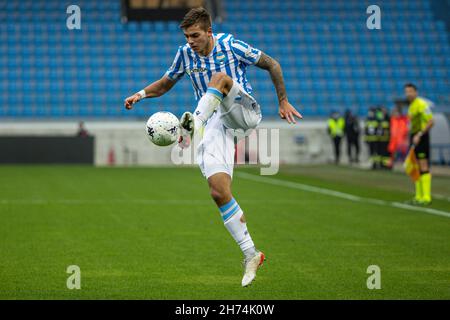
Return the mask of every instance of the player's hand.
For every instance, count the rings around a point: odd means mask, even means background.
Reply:
[[[138,93],[135,94],[131,96],[126,98],[124,102],[125,108],[129,110],[132,109],[133,105],[134,104],[142,99],[141,95]]]
[[[288,99],[285,99],[280,102],[279,109],[279,114],[281,118],[281,119],[285,119],[289,123],[296,123],[295,119],[294,115],[295,116],[300,119],[302,119],[303,118],[301,114],[286,100]]]
[[[422,134],[423,133],[419,132],[413,136],[413,143],[416,147],[420,142],[420,141]]]

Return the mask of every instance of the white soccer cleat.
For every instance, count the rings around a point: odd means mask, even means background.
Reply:
[[[251,282],[255,279],[258,268],[261,267],[265,259],[265,257],[264,253],[258,251],[255,256],[251,258],[248,260],[244,260],[245,271],[242,280],[242,286],[245,287],[251,284]]]
[[[190,112],[185,112],[180,119],[180,136],[178,140],[178,143],[181,148],[188,148],[191,142],[193,136],[194,130],[194,117],[192,113]]]

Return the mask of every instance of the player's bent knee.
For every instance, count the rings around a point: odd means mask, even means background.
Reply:
[[[218,204],[220,204],[226,201],[226,199],[225,201],[227,195],[224,191],[219,189],[211,188],[210,190],[210,194],[214,201]]]
[[[210,194],[212,198],[216,203],[216,204],[220,206],[228,202],[231,198],[230,192],[229,192],[223,188],[217,188],[211,187],[210,190]]]
[[[210,194],[212,198],[216,203],[220,201],[222,197],[222,193],[219,191],[213,188],[210,189]]]
[[[221,87],[228,87],[232,86],[233,82],[233,79],[225,73],[221,72],[219,72],[214,74],[213,74],[209,83],[209,86],[214,86],[218,85]]]
[[[227,79],[225,78],[229,78],[231,79],[226,73],[222,72],[218,72],[214,74],[213,74],[211,78],[210,82],[217,81],[221,81]]]
[[[208,178],[208,183],[210,191],[211,196],[218,206],[220,206],[226,203],[231,200],[232,196],[231,195],[231,180],[230,176],[224,173],[218,173]]]

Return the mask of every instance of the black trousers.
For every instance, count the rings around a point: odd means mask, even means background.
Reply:
[[[389,163],[390,158],[390,154],[388,150],[389,141],[378,141],[377,144],[377,154],[379,157],[379,163],[382,168],[387,168]]]
[[[369,154],[371,158],[375,156],[376,156],[376,142],[374,141],[371,141],[367,142],[367,144],[369,148]]]
[[[335,163],[339,163],[340,157],[340,151],[341,137],[337,136],[332,138],[333,140],[334,151],[335,159]]]
[[[419,143],[415,148],[415,154],[418,160],[419,159],[429,159],[430,157],[430,136],[428,132],[423,135],[422,136]],[[413,133],[410,137],[410,142],[412,145],[412,139],[414,135]]]
[[[360,148],[358,136],[347,136],[347,154],[350,162],[357,161],[359,160],[359,156]],[[353,153],[353,149],[354,151],[354,156]]]

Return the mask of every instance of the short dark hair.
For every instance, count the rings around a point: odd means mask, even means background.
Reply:
[[[189,11],[184,17],[182,21],[179,26],[181,29],[185,29],[195,24],[200,24],[201,28],[205,30],[206,31],[209,27],[213,26],[212,25],[211,17],[207,10],[202,7],[197,7],[199,8],[194,8]]]
[[[404,88],[413,88],[416,92],[417,90],[417,86],[412,83],[408,83],[404,85]]]

